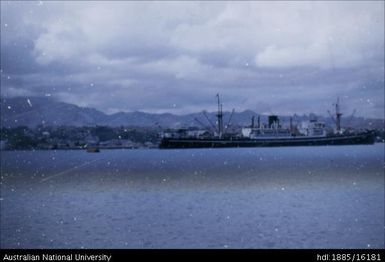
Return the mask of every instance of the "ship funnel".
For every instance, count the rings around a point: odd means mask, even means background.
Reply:
[[[279,119],[277,115],[270,115],[268,118],[269,129],[270,127],[271,129],[273,125],[279,125]]]

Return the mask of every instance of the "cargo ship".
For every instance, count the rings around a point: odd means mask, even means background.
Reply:
[[[304,123],[299,127],[293,125],[291,117],[289,127],[283,127],[280,123],[279,117],[275,115],[268,116],[268,124],[261,124],[259,115],[256,125],[254,116],[252,117],[250,126],[243,127],[239,133],[228,133],[224,127],[222,105],[220,102],[219,94],[217,94],[218,111],[216,115],[217,121],[215,126],[205,114],[207,119],[211,124],[214,130],[200,130],[190,131],[181,129],[176,131],[163,133],[161,142],[159,148],[166,149],[189,148],[215,148],[238,147],[267,147],[290,146],[310,146],[343,145],[374,144],[375,140],[375,134],[373,130],[356,131],[354,132],[341,129],[341,114],[338,98],[335,107],[335,118],[331,115],[336,127],[332,132],[328,132],[325,123],[317,121],[317,119],[310,119],[309,123]]]

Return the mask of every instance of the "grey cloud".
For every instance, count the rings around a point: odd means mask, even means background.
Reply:
[[[280,113],[324,112],[337,96],[342,96],[347,112],[358,106],[358,115],[383,117],[384,101],[378,98],[384,95],[384,25],[383,2],[184,2],[41,2],[7,2],[1,1],[1,72],[2,96],[29,95],[52,95],[60,100],[84,106],[91,106],[109,113],[120,111],[140,111],[186,113],[206,109],[215,109],[215,94],[221,92],[226,109],[268,111]]]

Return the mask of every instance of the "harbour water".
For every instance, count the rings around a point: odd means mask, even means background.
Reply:
[[[99,153],[88,153],[84,151],[1,151],[1,248],[384,248],[384,144],[370,145],[266,148],[197,149],[175,150],[103,150]]]

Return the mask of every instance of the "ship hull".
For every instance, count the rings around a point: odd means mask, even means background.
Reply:
[[[348,135],[339,135],[323,137],[299,137],[281,138],[259,139],[240,138],[224,139],[216,139],[180,138],[163,138],[159,146],[159,147],[164,149],[183,148],[215,148],[238,147],[271,147],[294,146],[314,146],[339,145],[373,144],[375,140],[375,135],[371,132]]]

